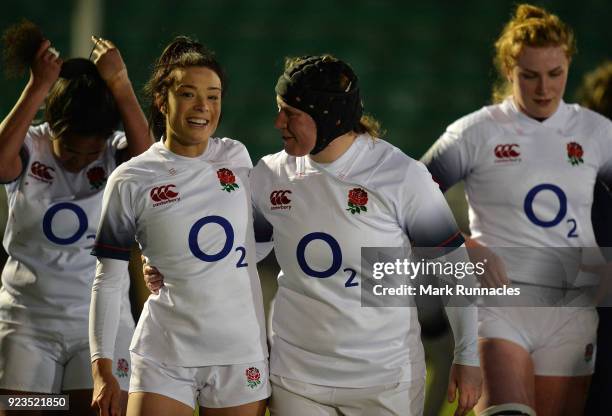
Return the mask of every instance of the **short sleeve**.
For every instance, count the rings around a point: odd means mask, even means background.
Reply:
[[[606,122],[600,133],[600,150],[601,163],[598,172],[598,178],[606,184],[610,188],[612,188],[612,122]]]
[[[118,180],[118,175],[112,174],[104,192],[101,218],[99,224],[94,247],[91,254],[98,257],[129,261],[130,256],[131,247],[135,239],[135,223],[129,185],[124,181]]]
[[[256,167],[251,170],[249,178],[252,192],[252,200],[254,220],[255,241],[259,243],[264,243],[272,240],[273,228],[263,214],[260,206],[261,202],[260,200],[261,194],[258,190],[261,189],[261,177],[265,168],[265,165],[263,161],[259,161]]]
[[[464,179],[468,174],[470,170],[471,160],[473,156],[468,147],[467,141],[456,132],[449,129],[441,136],[425,154],[420,160],[427,168],[433,177],[434,181],[438,183],[440,189],[444,192],[455,184]]]

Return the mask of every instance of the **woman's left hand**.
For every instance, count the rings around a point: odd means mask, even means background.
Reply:
[[[464,416],[468,414],[471,409],[475,406],[481,396],[482,384],[481,367],[456,364],[453,364],[449,376],[448,397],[448,401],[452,403],[458,395],[458,404],[454,416]]]
[[[129,80],[126,67],[119,51],[111,41],[97,37],[92,35],[91,39],[94,44],[94,47],[92,53],[92,59],[95,64],[96,65],[101,76],[111,90],[115,87],[121,86],[123,82],[129,83]]]

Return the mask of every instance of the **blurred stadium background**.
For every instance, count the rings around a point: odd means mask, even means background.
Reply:
[[[359,76],[366,111],[381,121],[387,133],[385,138],[414,158],[419,158],[452,121],[489,103],[491,86],[496,76],[492,63],[493,43],[513,9],[514,1],[487,1],[483,0],[411,2],[398,0],[314,0],[300,2],[283,0],[180,0],[170,1],[140,0],[4,0],[0,17],[0,31],[24,17],[38,24],[63,57],[88,56],[91,49],[90,34],[96,34],[112,40],[121,51],[136,91],[140,93],[155,59],[172,37],[183,34],[195,37],[215,51],[229,76],[229,87],[224,98],[222,121],[216,134],[236,138],[246,144],[255,163],[263,155],[280,150],[280,140],[272,125],[276,110],[273,87],[283,67],[284,56],[331,53],[351,63]],[[611,56],[612,34],[612,3],[608,0],[560,0],[535,2],[557,14],[574,28],[578,41],[578,52],[571,67],[565,101],[573,101],[573,95],[584,73]],[[26,81],[25,77],[15,80],[0,79],[0,113],[5,116],[16,101]],[[466,226],[462,189],[455,189],[448,197],[461,225]],[[268,259],[262,278],[267,298],[271,298],[275,289],[273,259]],[[6,220],[5,193],[0,191],[0,234]]]

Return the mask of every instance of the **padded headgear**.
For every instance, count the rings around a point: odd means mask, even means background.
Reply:
[[[363,107],[359,93],[358,78],[350,67],[346,63],[328,55],[322,56],[308,56],[300,58],[279,77],[275,90],[285,103],[309,114],[315,122],[317,130],[317,138],[315,146],[310,154],[317,154],[336,138],[355,129],[359,124],[363,111]]]

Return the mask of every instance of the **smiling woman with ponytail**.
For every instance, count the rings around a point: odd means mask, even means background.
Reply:
[[[117,407],[117,380],[111,372],[97,370],[109,365],[115,340],[116,320],[120,307],[116,294],[126,277],[129,247],[137,240],[145,256],[166,275],[165,286],[146,302],[131,345],[133,375],[130,381],[128,416],[191,416],[197,406],[204,415],[263,416],[270,390],[262,296],[257,272],[248,175],[252,164],[245,146],[234,139],[213,137],[221,116],[222,100],[226,85],[222,69],[212,52],[199,43],[186,37],[177,37],[166,47],[157,61],[145,90],[151,103],[150,126],[158,142],[140,156],[124,164],[111,175],[105,193],[103,213],[93,250],[99,261],[93,291],[90,334],[92,358],[96,384],[93,403],[105,413]]]

